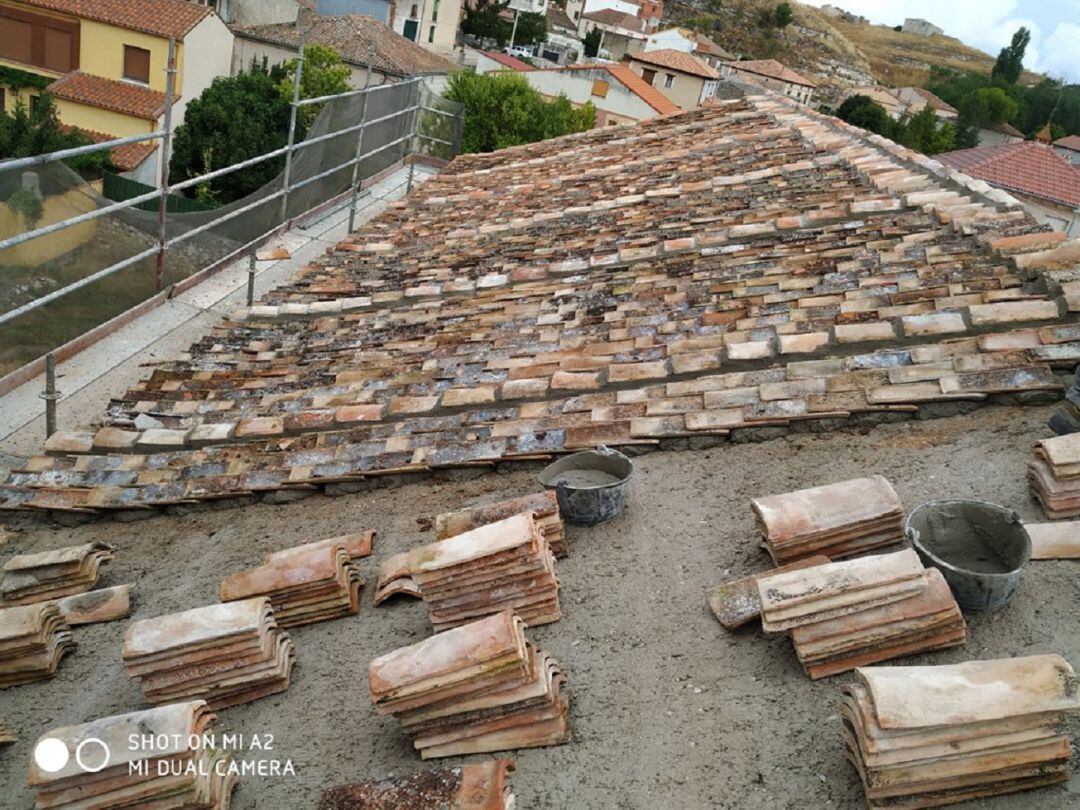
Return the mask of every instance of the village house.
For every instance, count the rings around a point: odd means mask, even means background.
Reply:
[[[497,51],[482,51],[477,53],[477,59],[474,71],[479,75],[502,72],[526,72],[536,70],[533,66],[513,56]]]
[[[922,111],[926,106],[930,106],[939,120],[943,122],[954,122],[958,116],[957,110],[930,91],[920,87],[907,86],[907,87],[894,88],[888,92],[905,104],[907,113],[916,114]]]
[[[1007,192],[1021,201],[1035,219],[1071,236],[1080,236],[1080,171],[1051,147],[1034,142],[1026,141],[985,146],[939,154],[936,159],[970,176],[984,181]]]
[[[1017,143],[1024,141],[1024,133],[1007,122],[993,124],[988,124],[979,130],[978,141],[979,146],[987,146]]]
[[[444,86],[447,76],[457,68],[454,63],[407,40],[376,19],[360,15],[320,16],[312,17],[304,41],[309,44],[316,43],[330,47],[338,52],[351,71],[350,84],[356,88],[399,81],[413,76],[426,76],[435,89]],[[297,21],[259,26],[237,26],[232,29],[236,38],[233,56],[233,72],[245,69],[252,63],[279,64],[295,58],[300,40],[300,32]]]
[[[673,49],[694,55],[718,70],[722,62],[736,60],[735,56],[725,50],[712,40],[704,35],[686,28],[668,28],[649,35],[646,41],[645,50]]]
[[[801,104],[809,104],[816,84],[772,58],[765,60],[749,60],[724,63],[720,70],[721,74],[726,77],[730,76],[772,90],[782,93]]]
[[[602,32],[598,54],[605,55],[614,60],[621,60],[625,55],[638,52],[645,49],[646,33],[646,25],[644,21],[629,13],[612,9],[602,9],[598,11],[584,13],[579,20],[579,33],[583,38],[592,31],[598,29]]]
[[[1053,147],[1056,152],[1074,165],[1080,165],[1080,135],[1069,135],[1053,142]]]
[[[0,91],[0,106],[11,111],[19,101],[31,107],[42,90],[47,89],[53,98],[62,124],[82,130],[98,141],[153,132],[161,128],[165,109],[166,73],[170,38],[177,44],[172,126],[182,123],[187,102],[200,95],[216,76],[229,74],[233,35],[211,8],[179,0],[155,0],[153,14],[147,14],[141,0],[98,0],[92,3],[68,0],[0,0],[0,65],[7,68]],[[156,184],[159,178],[158,142],[147,142],[114,149],[110,159],[116,167],[141,183]]]
[[[596,127],[631,123],[681,111],[679,107],[625,65],[596,63],[549,70],[532,70],[524,74],[530,85],[548,99],[565,96],[575,108],[591,102],[597,110]]]
[[[668,99],[684,109],[690,109],[700,106],[715,96],[720,77],[716,70],[693,55],[672,49],[664,49],[655,51],[644,51],[628,56],[626,60],[628,67],[648,85],[655,88]]]
[[[850,89],[847,93],[845,99],[849,99],[858,96],[864,96],[883,108],[890,117],[899,120],[907,111],[907,105],[888,89],[878,86],[858,86]]]
[[[664,7],[663,0],[567,0],[565,7],[566,13],[575,23],[579,23],[583,15],[604,10],[618,11],[639,18],[645,25],[643,30],[649,32],[656,30],[663,16]]]

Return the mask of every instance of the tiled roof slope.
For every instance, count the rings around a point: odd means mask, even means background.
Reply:
[[[1031,195],[1074,207],[1080,207],[1080,172],[1074,166],[1048,146],[1031,141],[983,146],[938,155],[941,161],[971,176],[1008,190]]]
[[[1069,135],[1054,141],[1053,145],[1059,147],[1076,151],[1080,151],[1080,135]]]
[[[213,13],[210,7],[185,0],[18,0],[23,4],[152,34],[181,39],[205,18]]]
[[[1036,224],[1010,196],[895,145],[772,96],[756,96],[629,126],[605,128],[489,154],[464,156],[253,307],[225,320],[175,362],[162,366],[109,406],[102,423],[83,432],[54,434],[46,449],[0,483],[0,506],[9,509],[110,509],[194,501],[290,488],[305,489],[373,476],[516,459],[536,459],[601,442],[616,445],[718,440],[753,428],[909,414],[953,400],[976,402],[1062,387],[1059,376],[1080,361],[1080,249]],[[136,429],[138,415],[156,419],[163,427]]]
[[[709,65],[697,57],[687,53],[673,49],[657,49],[657,50],[637,52],[629,55],[628,58],[638,62],[666,68],[701,77],[707,79],[719,79],[719,73]]]
[[[530,64],[512,56],[498,51],[483,51],[482,53],[490,59],[510,69],[521,72],[528,72],[536,69]]]
[[[805,86],[816,87],[815,83],[774,59],[764,60],[746,60],[729,63],[733,68],[762,76]]]
[[[379,20],[365,15],[317,15],[306,35],[306,42],[329,46],[338,51],[347,63],[366,66],[370,60],[373,68],[382,72],[402,76],[449,74],[458,68],[454,63],[425,49],[395,32]],[[299,28],[295,22],[232,27],[233,35],[296,49],[300,39]]]
[[[140,85],[74,71],[53,82],[48,89],[55,98],[75,102],[102,109],[123,113],[150,121],[154,121],[163,114],[165,105],[165,94]]]
[[[633,93],[639,97],[660,114],[670,114],[683,109],[668,99],[625,65],[609,63],[589,63],[587,64],[573,65],[552,69],[554,71],[601,70],[606,72]]]
[[[645,21],[631,14],[611,8],[606,8],[581,15],[583,18],[600,24],[613,26],[636,32],[643,32],[645,28]]]
[[[909,89],[924,100],[933,109],[954,114],[958,112],[955,108],[927,89],[919,87],[901,88],[902,89]]]

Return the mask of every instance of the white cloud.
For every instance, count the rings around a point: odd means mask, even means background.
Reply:
[[[1051,35],[1044,40],[1042,49],[1046,55],[1038,62],[1039,69],[1048,72],[1051,76],[1064,77],[1072,81],[1080,81],[1080,24],[1063,22],[1058,24]]]

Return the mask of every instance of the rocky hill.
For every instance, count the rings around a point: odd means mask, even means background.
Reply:
[[[707,34],[728,50],[748,58],[776,58],[819,83],[820,91],[816,96],[823,104],[836,103],[850,86],[878,83],[890,86],[925,85],[933,65],[989,73],[994,63],[994,57],[948,36],[923,37],[896,31],[892,28],[830,17],[815,7],[793,2],[794,21],[781,30],[762,23],[762,17],[774,11],[778,0],[669,0],[665,12],[672,22],[692,27]]]

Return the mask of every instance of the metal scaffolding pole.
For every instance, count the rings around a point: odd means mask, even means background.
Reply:
[[[288,206],[292,161],[295,144],[295,137],[300,98],[304,59],[305,38],[306,30],[300,26],[299,37],[299,43],[294,83],[293,99],[291,103],[290,121],[283,179],[283,194],[281,206],[281,220],[283,224],[288,221]]]
[[[56,403],[60,395],[56,389],[55,356],[51,352],[46,355],[45,388],[41,398],[45,400],[46,438],[48,438],[56,432]]]
[[[351,194],[347,232],[351,234],[354,230],[361,179],[359,175],[359,167],[362,156],[363,142],[367,112],[367,104],[369,96],[372,68],[372,63],[375,57],[375,40],[373,37],[370,42],[365,76],[364,91],[361,102],[360,127],[357,136],[357,144],[351,182]]]
[[[160,175],[161,195],[158,200],[158,252],[156,260],[155,289],[160,292],[164,285],[164,268],[166,249],[166,225],[167,203],[169,191],[169,164],[171,147],[172,111],[174,97],[176,66],[176,43],[174,38],[169,38],[164,119],[163,128],[164,134],[160,159]]]

